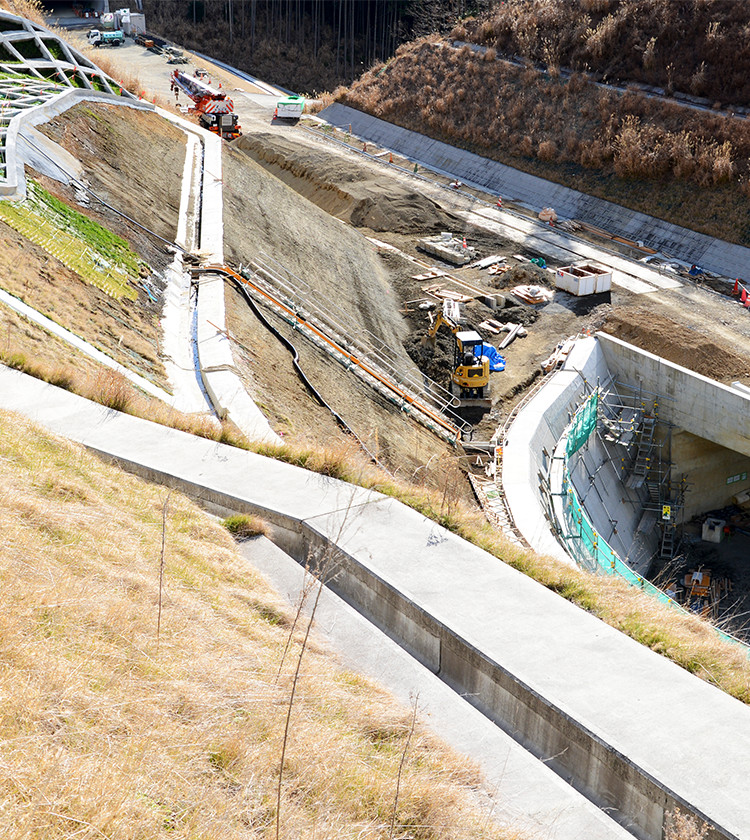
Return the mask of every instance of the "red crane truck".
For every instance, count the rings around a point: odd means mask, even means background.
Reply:
[[[240,137],[241,131],[237,116],[234,112],[233,101],[220,90],[214,88],[201,78],[189,75],[179,70],[175,70],[171,75],[172,90],[182,90],[194,103],[190,110],[198,114],[199,122],[202,127],[220,135],[223,139],[230,140]]]

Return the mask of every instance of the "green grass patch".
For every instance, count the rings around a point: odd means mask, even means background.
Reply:
[[[238,514],[229,517],[222,522],[223,526],[234,536],[239,540],[243,540],[262,535],[266,535],[268,531],[267,524],[260,518],[256,516],[247,514]]]
[[[0,218],[12,227],[56,257],[85,280],[115,298],[137,299],[137,293],[129,279],[137,277],[142,263],[126,241],[56,198],[33,181],[28,181],[28,198],[22,202],[3,202],[0,206]]]

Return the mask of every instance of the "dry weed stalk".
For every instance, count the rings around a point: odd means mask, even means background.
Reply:
[[[395,790],[393,808],[389,832],[389,840],[393,840],[393,836],[395,827],[403,769],[410,743],[415,729],[418,705],[419,693],[417,693],[413,699],[412,708],[412,714],[407,737],[404,746],[399,764]]]
[[[169,500],[172,491],[169,491],[164,500],[162,508],[162,533],[160,557],[159,572],[158,612],[157,621],[157,634],[156,653],[158,658],[161,630],[161,624],[163,593],[163,584],[166,550],[167,517]]]

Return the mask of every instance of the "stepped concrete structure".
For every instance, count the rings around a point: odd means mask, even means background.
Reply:
[[[737,277],[750,280],[750,249],[719,240],[551,182],[377,118],[345,105],[334,103],[319,113],[320,118],[335,126],[348,130],[364,140],[378,144],[426,167],[466,183],[520,202],[537,211],[552,205],[560,216],[584,221],[687,262],[699,264],[710,271],[729,277]]]
[[[678,807],[708,824],[708,838],[750,838],[750,803],[745,786],[750,773],[750,709],[576,607],[495,558],[392,499],[281,463],[111,411],[15,371],[0,368],[0,406],[19,412],[144,477],[187,492],[213,510],[255,512],[271,522],[275,544],[300,561],[311,560],[333,589],[399,643],[429,670],[466,697],[492,721],[605,814],[608,820],[641,838],[663,838],[667,814]],[[611,836],[594,829],[579,836]]]

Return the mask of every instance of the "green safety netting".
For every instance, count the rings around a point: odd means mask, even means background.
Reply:
[[[598,390],[591,395],[587,401],[577,412],[571,425],[568,435],[566,447],[566,456],[569,457],[583,445],[596,427],[598,402]]]
[[[686,614],[689,612],[657,587],[635,572],[624,562],[595,529],[581,505],[574,490],[566,466],[563,482],[563,491],[566,502],[566,512],[572,532],[570,539],[580,539],[582,547],[601,572],[618,576],[666,604]],[[718,635],[727,641],[742,645],[750,653],[749,647],[739,640],[717,628],[714,628]]]

